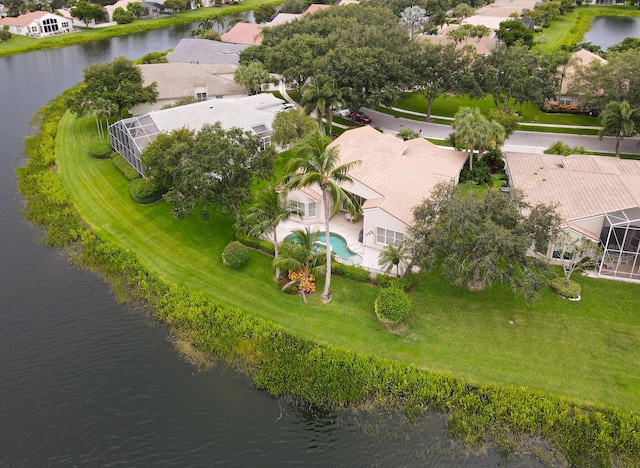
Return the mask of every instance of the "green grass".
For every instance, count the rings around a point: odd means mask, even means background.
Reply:
[[[77,32],[38,39],[13,34],[10,40],[5,43],[0,42],[0,56],[16,54],[37,50],[56,48],[119,36],[126,35],[198,21],[208,17],[232,14],[250,10],[261,4],[279,4],[283,0],[243,0],[240,4],[201,8],[180,12],[173,16],[154,19],[146,19],[136,20],[129,24],[111,26],[103,28],[89,29],[83,29]]]
[[[630,6],[599,6],[589,5],[576,8],[575,10],[553,21],[549,28],[545,28],[539,35],[536,35],[536,49],[541,50],[547,53],[552,53],[558,49],[561,45],[569,45],[582,41],[585,33],[590,30],[592,20],[598,16],[640,16],[640,10]]]
[[[215,216],[208,222],[196,217],[180,220],[174,218],[168,205],[162,202],[149,206],[136,206],[129,197],[126,181],[110,161],[91,159],[86,149],[96,137],[91,119],[76,120],[67,114],[60,122],[56,146],[59,173],[82,217],[100,237],[132,251],[151,273],[171,284],[178,284],[199,290],[222,303],[237,307],[255,316],[270,320],[288,331],[317,341],[350,348],[358,352],[411,362],[421,368],[453,373],[472,382],[524,386],[550,392],[580,402],[637,411],[640,407],[640,317],[637,311],[638,285],[574,277],[582,286],[583,301],[577,303],[562,300],[549,290],[544,291],[536,305],[527,305],[500,286],[474,293],[452,286],[437,274],[426,275],[411,295],[414,306],[404,333],[390,334],[376,319],[372,309],[378,288],[338,278],[333,279],[333,300],[324,305],[316,293],[305,305],[300,297],[282,294],[272,280],[271,258],[251,250],[249,264],[234,271],[223,266],[220,257],[233,232],[231,218]]]

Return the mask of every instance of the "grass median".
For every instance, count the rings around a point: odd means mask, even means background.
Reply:
[[[636,345],[640,340],[640,317],[636,312],[638,285],[576,277],[583,289],[583,300],[576,303],[563,300],[547,289],[536,304],[528,305],[501,286],[474,293],[451,285],[436,273],[426,274],[412,293],[413,309],[403,332],[393,335],[375,319],[373,303],[378,291],[376,287],[337,278],[333,281],[333,301],[324,305],[316,293],[306,305],[300,297],[283,294],[272,280],[271,258],[252,250],[249,263],[238,271],[225,268],[220,259],[222,251],[233,235],[232,218],[214,215],[208,222],[195,217],[179,220],[174,218],[168,205],[162,201],[150,206],[137,206],[129,196],[127,182],[109,160],[96,160],[89,157],[86,147],[96,138],[95,123],[89,118],[77,120],[68,114],[60,121],[56,143],[56,157],[59,173],[82,217],[100,237],[132,251],[151,274],[167,282],[195,289],[218,301],[271,321],[287,331],[324,344],[333,344],[362,353],[410,362],[421,368],[451,373],[472,382],[529,387],[556,394],[579,402],[636,411],[640,409],[640,350]]]

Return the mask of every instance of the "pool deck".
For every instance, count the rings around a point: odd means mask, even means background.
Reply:
[[[331,232],[338,234],[346,240],[348,248],[356,254],[362,256],[363,260],[361,266],[373,271],[381,272],[378,263],[380,251],[369,247],[364,247],[358,239],[359,233],[363,226],[362,219],[354,223],[345,218],[345,213],[339,212],[331,218],[330,225]],[[277,229],[278,239],[281,242],[289,234],[293,231],[299,229],[305,229],[305,224],[290,220],[279,224]],[[312,232],[317,231],[324,232],[324,223],[315,223],[309,225]]]

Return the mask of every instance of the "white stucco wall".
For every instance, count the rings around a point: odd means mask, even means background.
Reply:
[[[384,249],[385,245],[377,242],[376,238],[377,228],[379,227],[401,233],[407,235],[408,226],[394,217],[388,214],[380,208],[372,208],[364,210],[363,223],[363,232],[364,230],[363,243],[365,246],[380,250]]]

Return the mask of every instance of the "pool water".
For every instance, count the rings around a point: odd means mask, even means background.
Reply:
[[[348,264],[360,265],[362,262],[362,257],[359,255],[354,253],[348,248],[346,240],[341,236],[335,233],[331,232],[330,237],[331,249],[334,254]],[[326,242],[326,235],[324,232],[319,232],[317,243],[325,246]],[[284,242],[293,242],[294,236],[290,234],[284,238]]]

